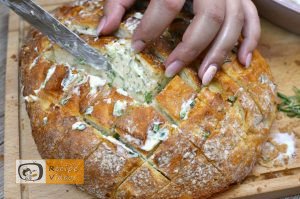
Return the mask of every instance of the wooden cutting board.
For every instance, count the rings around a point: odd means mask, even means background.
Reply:
[[[36,198],[70,198],[75,199],[92,197],[78,190],[72,185],[25,184],[16,184],[16,177],[15,168],[17,159],[41,159],[31,135],[31,131],[28,117],[24,107],[24,103],[21,93],[21,87],[19,83],[19,66],[16,56],[22,44],[28,25],[13,13],[10,14],[8,47],[6,73],[5,122],[5,151],[4,190],[5,198],[27,198],[31,199]],[[297,139],[297,155],[293,162],[285,167],[267,168],[257,165],[251,175],[241,184],[232,186],[228,191],[218,195],[216,198],[275,198],[300,193],[300,119],[292,119],[285,117],[275,120],[272,131],[276,132],[280,129],[289,127],[296,135]],[[262,19],[262,36],[259,47],[261,52],[269,62],[279,91],[288,94],[292,94],[292,87],[296,86],[300,89],[300,37],[287,32],[272,25],[268,22]],[[41,0],[36,1],[47,10],[51,10],[61,4],[70,0],[53,0],[51,1]]]

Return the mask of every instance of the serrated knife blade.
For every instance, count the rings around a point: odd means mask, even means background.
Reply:
[[[110,64],[107,62],[106,58],[88,44],[76,34],[70,30],[50,14],[32,1],[30,0],[0,0],[0,2],[7,6],[41,32],[45,35],[51,40],[70,53],[76,57],[76,58],[85,62],[92,67],[98,70],[110,70],[111,68]]]

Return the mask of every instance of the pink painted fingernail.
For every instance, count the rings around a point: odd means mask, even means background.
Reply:
[[[185,64],[181,61],[177,60],[168,65],[166,70],[165,72],[165,76],[170,78],[171,77],[175,76],[181,69],[183,66]]]
[[[144,49],[146,45],[145,42],[144,42],[141,40],[135,40],[137,41],[133,41],[132,46],[133,50],[138,53],[139,52],[140,52]]]
[[[107,21],[106,16],[103,16],[97,28],[96,33],[98,35],[100,35],[103,29],[106,24]]]
[[[217,67],[215,64],[211,64],[213,65],[210,65],[204,74],[202,80],[202,84],[205,86],[209,84],[214,77],[216,73],[218,68]]]
[[[247,56],[246,60],[246,64],[245,66],[247,69],[250,65],[252,60],[252,53],[249,53]]]

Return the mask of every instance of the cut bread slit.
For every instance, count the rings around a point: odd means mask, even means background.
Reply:
[[[201,88],[201,84],[199,78],[197,74],[193,69],[189,68],[184,68],[179,74],[180,77],[190,86],[197,92],[200,92]]]
[[[76,32],[77,34],[81,34],[95,36],[95,37],[97,36],[96,29],[93,27],[88,26],[84,26],[80,24],[72,24],[67,27],[72,31]]]
[[[257,63],[257,67],[250,67],[246,69],[237,61],[227,63],[222,66],[222,70],[234,81],[243,88],[244,88],[246,92],[250,95],[252,99],[260,110],[263,116],[263,121],[268,128],[270,128],[275,117],[276,109],[276,96],[275,89],[276,91],[276,86],[273,82],[272,76],[269,68],[266,62],[258,52],[254,50],[253,55],[253,60],[251,64],[256,65]],[[231,53],[231,59],[236,61],[236,55]]]
[[[152,104],[155,109],[156,110],[162,114],[166,119],[168,121],[173,124],[177,124],[177,121],[176,121],[162,108],[160,106],[155,99]]]
[[[139,167],[141,168],[139,168],[133,172],[131,174],[116,190],[115,195],[114,193],[114,198],[127,198],[128,194],[134,198],[147,198],[151,196],[165,186],[165,185],[170,183],[170,180],[167,178],[147,162],[143,162],[145,163]]]
[[[113,133],[104,128],[102,128],[94,123],[94,122],[89,119],[85,117],[83,117],[84,121],[88,124],[92,126],[99,131],[102,132],[103,135],[108,136],[113,136]]]
[[[142,159],[145,161],[146,160],[145,156],[140,153],[140,152],[130,145],[122,140],[123,139],[120,139],[117,133],[113,132],[107,133],[103,133],[102,128],[89,120],[85,118],[84,117],[84,121],[93,127],[99,131],[97,132],[100,132],[102,136],[107,137],[112,137],[110,138],[114,139],[119,142],[123,145],[127,147],[135,153]]]
[[[189,113],[193,108],[195,104],[196,93],[192,87],[191,87],[182,80],[179,76],[175,76],[162,91],[157,95],[155,99],[157,104],[160,109],[170,115],[172,119],[178,123],[184,120],[188,120]]]

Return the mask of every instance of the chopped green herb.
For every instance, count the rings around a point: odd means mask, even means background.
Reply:
[[[207,139],[209,137],[211,133],[209,131],[205,131],[203,135],[204,138]]]
[[[179,115],[180,113],[180,119],[185,120],[187,119],[189,112],[191,109],[192,108],[195,106],[195,99],[191,99],[193,98],[190,99],[182,104],[181,109]]]
[[[237,100],[237,97],[235,96],[229,96],[227,100],[229,102],[232,104]]]
[[[186,117],[187,113],[186,111],[181,111],[180,114],[180,119],[182,120]]]
[[[144,99],[147,104],[150,104],[152,102],[153,98],[153,97],[152,93],[148,92],[146,93],[145,94],[145,99]]]
[[[191,109],[192,108],[194,107],[196,103],[195,98],[190,105]]]
[[[285,112],[288,117],[295,117],[300,118],[300,89],[299,89],[295,87],[294,86],[293,90],[295,94],[294,96],[287,96],[283,94],[278,92],[277,95],[281,100],[281,102],[277,107],[279,111],[284,112]]]
[[[166,131],[165,133],[164,131],[160,133],[160,138],[164,138],[166,135]]]
[[[59,30],[55,24],[52,24],[53,27],[55,31],[59,31]]]
[[[116,73],[114,71],[110,71],[107,75],[110,81],[108,81],[112,84],[113,83],[116,76]]]
[[[138,157],[138,154],[132,151],[129,151],[128,154],[133,157]]]
[[[114,138],[118,140],[120,139],[120,135],[117,133],[113,135]]]
[[[158,83],[157,90],[159,92],[161,92],[163,90],[164,86],[162,84]]]
[[[78,60],[79,64],[84,65],[86,64],[86,60],[83,58],[79,58]]]
[[[60,102],[61,105],[63,105],[67,104],[68,100],[69,102],[70,97],[65,97],[67,98],[63,98]]]
[[[160,124],[158,123],[154,123],[153,128],[154,133],[155,132],[159,131],[160,127]]]

